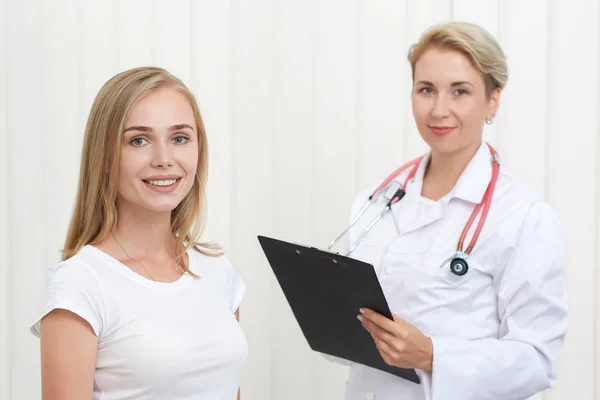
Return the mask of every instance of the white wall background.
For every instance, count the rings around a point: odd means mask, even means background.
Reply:
[[[242,388],[244,400],[342,399],[346,371],[310,351],[261,252],[255,235],[264,234],[323,247],[345,225],[352,199],[361,186],[379,179],[397,166],[426,149],[418,135],[410,111],[410,74],[405,52],[429,24],[449,20],[469,20],[483,25],[496,35],[509,57],[510,78],[496,123],[486,130],[486,139],[497,147],[505,164],[544,195],[562,217],[567,235],[571,321],[556,388],[535,399],[600,399],[600,302],[599,247],[600,123],[600,8],[597,0],[217,0],[0,0],[0,399],[40,399],[39,342],[27,332],[43,291],[46,270],[57,262],[74,201],[81,142],[86,117],[97,90],[113,73],[146,63],[165,67],[188,83],[198,97],[210,140],[209,228],[205,237],[223,242],[249,287],[241,313],[251,352]]]

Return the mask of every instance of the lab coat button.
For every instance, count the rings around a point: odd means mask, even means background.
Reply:
[[[394,271],[392,266],[391,265],[387,265],[385,269],[385,272],[389,275],[393,273],[393,271]]]
[[[376,396],[372,393],[370,392],[366,394],[366,398],[370,400],[373,400],[375,397]]]

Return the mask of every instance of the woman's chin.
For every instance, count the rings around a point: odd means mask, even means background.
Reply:
[[[162,204],[149,204],[147,207],[148,210],[153,212],[160,213],[170,213],[180,204],[178,203],[164,203]]]
[[[151,201],[143,202],[143,201],[136,204],[131,204],[133,208],[137,209],[139,213],[144,214],[169,214],[178,206],[180,202],[168,201],[156,202],[158,201]]]

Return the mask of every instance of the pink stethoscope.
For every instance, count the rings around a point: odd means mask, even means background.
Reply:
[[[474,209],[460,236],[455,255],[444,261],[440,267],[445,267],[449,262],[451,272],[459,276],[465,275],[468,270],[468,264],[466,260],[475,246],[484,224],[488,213],[499,174],[499,157],[497,152],[491,145],[487,144],[492,156],[492,176],[482,200]],[[328,249],[332,248],[334,244],[352,228],[371,205],[377,201],[382,195],[388,201],[385,207],[365,229],[351,246],[347,254],[352,253],[367,234],[386,213],[391,210],[392,206],[404,197],[407,184],[415,175],[424,155],[409,162],[396,170],[377,187],[344,231],[329,244]],[[473,236],[467,249],[463,251],[464,241],[475,219],[480,212],[482,213]],[[402,186],[394,179],[411,167],[412,168]]]

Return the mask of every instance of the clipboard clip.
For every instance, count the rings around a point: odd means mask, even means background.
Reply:
[[[335,255],[340,255],[340,253],[339,252],[335,252],[328,249],[323,249],[312,246],[309,246],[301,243],[295,242],[292,243],[296,246],[298,246],[306,249],[310,249],[324,252]],[[296,249],[296,253],[299,254],[301,254],[301,250],[300,249]]]

